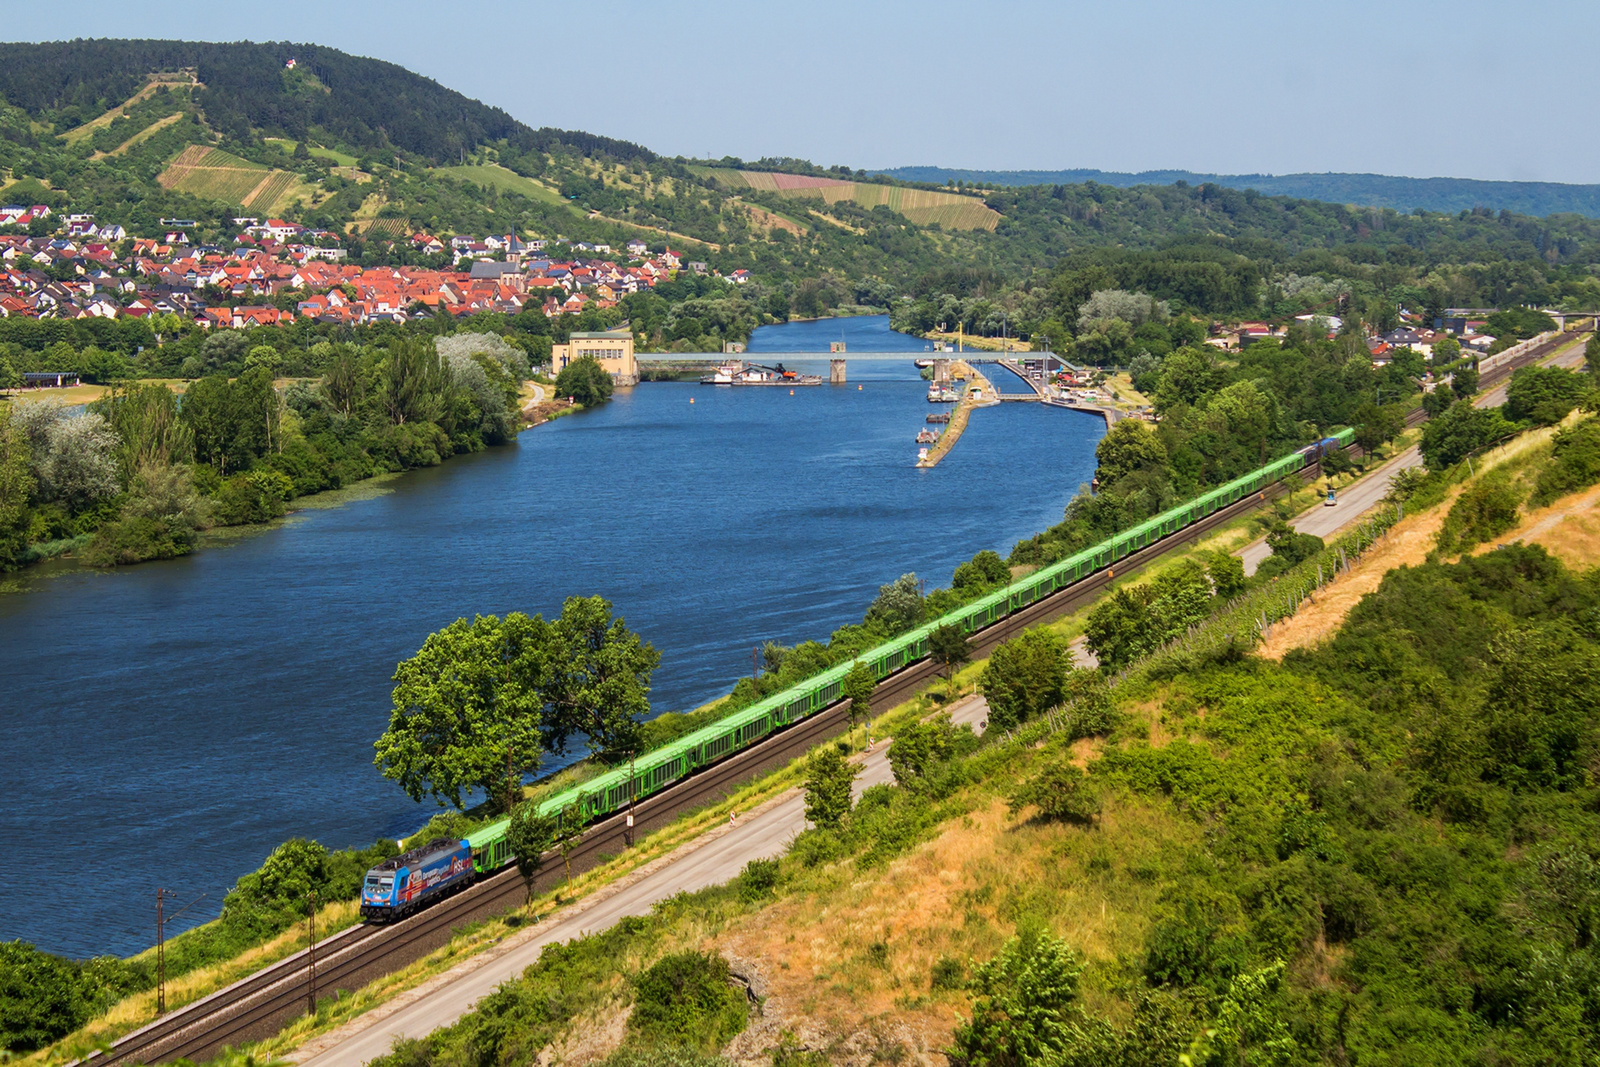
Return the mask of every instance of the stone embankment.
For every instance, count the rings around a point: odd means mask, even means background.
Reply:
[[[992,406],[1000,402],[993,385],[970,365],[963,361],[958,361],[952,367],[952,371],[963,370],[967,376],[967,383],[948,424],[936,443],[929,449],[926,457],[918,460],[917,465],[920,469],[935,467],[952,449],[964,430],[973,408]]]

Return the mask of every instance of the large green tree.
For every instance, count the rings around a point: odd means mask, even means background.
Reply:
[[[1476,408],[1468,401],[1458,401],[1442,414],[1427,423],[1419,448],[1430,470],[1441,470],[1452,466],[1473,453],[1515,433],[1517,428],[1496,410]]]
[[[1063,697],[1067,668],[1064,649],[1055,635],[1046,630],[1034,629],[1004,643],[995,649],[982,673],[979,684],[989,706],[989,721],[991,728],[1010,729],[1060,703]]]
[[[560,616],[549,628],[550,639],[539,683],[546,708],[544,727],[546,742],[553,749],[562,749],[573,734],[584,734],[592,753],[605,762],[617,762],[638,748],[638,724],[649,712],[649,679],[660,660],[660,652],[627,628],[623,618],[613,616],[611,604],[599,596],[567,598]]]
[[[589,408],[610,398],[614,390],[614,383],[611,377],[593,357],[581,357],[566,365],[557,375],[554,387],[556,395],[569,397],[579,404]]]
[[[1528,366],[1515,371],[1507,388],[1506,412],[1511,419],[1531,421],[1541,425],[1549,425],[1559,422],[1576,407],[1587,402],[1593,407],[1591,379],[1580,373],[1556,367]]]
[[[538,617],[514,612],[502,619],[492,615],[458,620],[428,637],[416,655],[397,666],[390,725],[376,743],[375,764],[417,801],[426,795],[464,809],[469,790],[481,789],[501,811],[520,799],[523,776],[539,767],[545,744],[542,686],[552,641],[551,626]]]

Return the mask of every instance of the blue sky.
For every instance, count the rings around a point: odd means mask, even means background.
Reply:
[[[860,167],[925,164],[988,169],[1183,169],[1218,172],[1366,171],[1405,175],[1600,182],[1600,94],[1593,89],[1592,8],[1565,0],[1430,2],[1311,2],[1127,0],[874,3],[869,0],[617,0],[604,4],[521,2],[446,4],[416,2],[115,3],[7,4],[5,31],[12,40],[137,36],[216,40],[307,40],[399,63],[538,125],[563,126],[634,140],[666,154],[790,155]]]

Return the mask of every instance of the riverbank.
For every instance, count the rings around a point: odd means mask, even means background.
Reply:
[[[1032,352],[1031,344],[1021,341],[1014,337],[1008,338],[990,337],[932,330],[922,335],[926,340],[937,343],[946,343],[958,345],[955,355],[968,349],[989,352]]]
[[[179,921],[211,918],[229,886],[283,841],[299,835],[337,847],[408,835],[428,814],[372,769],[372,743],[387,723],[394,666],[455,617],[516,611],[556,615],[567,593],[599,594],[664,656],[651,684],[655,708],[698,708],[751,670],[751,650],[773,640],[788,645],[859,619],[880,586],[913,567],[939,585],[981,547],[1000,551],[1056,522],[1073,491],[1091,476],[1101,424],[1030,405],[1004,405],[967,428],[960,450],[933,473],[913,469],[906,415],[926,412],[926,386],[906,362],[862,361],[845,388],[715,390],[665,383],[618,390],[610,401],[523,433],[516,448],[496,447],[294,503],[295,513],[271,524],[214,531],[230,548],[101,573],[64,560],[27,573],[28,596],[0,597],[0,643],[19,661],[47,665],[8,682],[10,742],[20,750],[73,752],[73,761],[16,761],[3,772],[10,803],[0,820],[19,864],[37,875],[10,888],[0,934],[74,956],[138,952],[150,938],[145,889],[159,879],[207,900]],[[48,842],[65,838],[126,861],[93,872],[50,863]],[[1023,437],[1060,458],[1048,472],[1020,472],[1008,458]],[[823,479],[745,476],[740,473],[826,470]],[[936,536],[925,527],[932,509],[942,517]]]

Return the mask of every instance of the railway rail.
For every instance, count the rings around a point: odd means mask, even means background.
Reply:
[[[201,999],[189,1003],[120,1038],[107,1049],[76,1061],[87,1067],[202,1059],[228,1046],[269,1036],[307,1009],[313,987],[307,950],[302,950]],[[315,990],[321,996],[353,991],[420,958],[447,943],[456,929],[510,909],[521,902],[526,889],[513,867],[483,877],[415,916],[386,926],[357,925],[317,942]],[[847,701],[839,700],[635,803],[635,833],[665,825],[678,815],[719,799],[753,776],[782,765],[842,731],[847,721]],[[1279,490],[1274,482],[1116,559],[1114,565],[1093,571],[974,631],[969,640],[978,657],[1024,629],[1070,612],[1097,598],[1114,579],[1114,571],[1134,569],[1167,552],[1175,542],[1198,537],[1250,510]],[[626,847],[625,812],[619,811],[598,820],[579,840],[569,858],[575,871],[584,871]],[[875,712],[898,705],[936,675],[937,666],[923,657],[893,669],[877,685],[872,701]],[[1485,374],[1479,385],[1489,388],[1522,367],[1541,360],[1570,339],[1562,335]],[[551,853],[535,883],[537,890],[551,889],[560,875]],[[1405,417],[1407,426],[1418,425],[1426,417],[1419,407]],[[1288,474],[1317,469],[1313,459]]]

